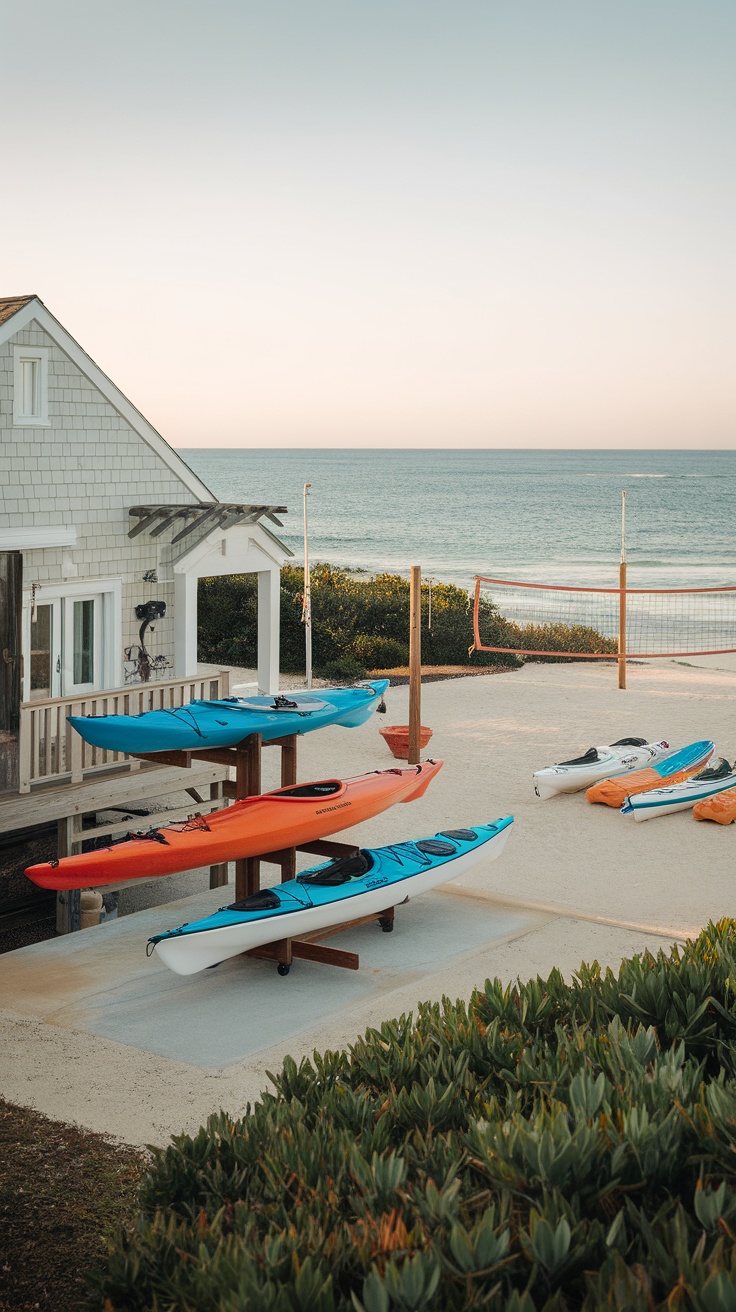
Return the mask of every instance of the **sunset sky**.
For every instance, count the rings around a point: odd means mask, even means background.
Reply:
[[[41,1],[2,6],[4,116],[0,295],[35,293],[174,446],[732,447],[736,433],[735,334],[736,128],[736,6],[729,0],[371,0],[213,0]]]

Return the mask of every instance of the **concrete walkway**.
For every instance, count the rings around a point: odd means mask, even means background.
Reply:
[[[228,900],[227,890],[207,891],[67,937],[0,956],[0,1038],[5,1056],[0,1071],[0,1096],[134,1143],[165,1142],[170,1134],[193,1129],[221,1105],[237,1115],[259,1096],[287,1053],[295,1057],[348,1044],[368,1027],[413,1008],[420,999],[464,996],[494,974],[506,981],[560,968],[569,977],[583,959],[617,967],[623,957],[694,934],[708,919],[736,913],[733,872],[736,829],[696,823],[688,812],[639,825],[576,794],[541,803],[532,795],[532,770],[620,736],[666,737],[675,745],[708,736],[730,760],[736,751],[736,672],[688,668],[673,664],[630,667],[628,692],[618,692],[613,667],[528,665],[518,672],[430,684],[423,691],[423,722],[434,728],[430,754],[445,757],[445,767],[423,799],[375,818],[344,838],[373,846],[514,814],[515,826],[500,860],[477,867],[454,883],[398,909],[393,935],[365,925],[340,937],[339,945],[360,952],[361,970],[356,973],[299,962],[281,979],[272,964],[239,958],[190,978],[177,977],[144,951],[148,936],[214,909]],[[299,779],[353,774],[393,764],[377,728],[407,719],[408,691],[390,690],[388,716],[355,730],[325,729],[300,742]],[[264,789],[277,785],[278,753],[265,753]]]

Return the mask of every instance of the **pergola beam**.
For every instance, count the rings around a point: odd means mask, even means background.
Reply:
[[[276,516],[287,512],[287,507],[238,503],[213,502],[209,503],[202,502],[186,505],[174,505],[168,504],[136,506],[129,509],[129,516],[139,521],[129,529],[128,538],[134,538],[147,531],[151,538],[158,538],[173,524],[182,519],[187,521],[172,539],[170,545],[175,544],[212,521],[211,527],[220,527],[226,530],[240,523],[252,523],[264,518],[281,527],[283,522]]]

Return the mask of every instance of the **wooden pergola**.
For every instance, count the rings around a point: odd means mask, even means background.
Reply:
[[[167,554],[175,588],[175,669],[177,676],[188,677],[197,672],[197,586],[200,578],[231,574],[255,573],[258,578],[258,685],[262,692],[277,692],[279,684],[280,569],[294,553],[275,535],[271,526],[282,527],[280,516],[288,512],[286,505],[223,502],[212,500],[182,504],[160,503],[137,505],[129,508],[129,539],[144,535],[162,546]]]
[[[255,523],[265,518],[281,528],[283,522],[276,516],[287,513],[287,506],[277,506],[218,502],[203,502],[185,505],[169,504],[135,506],[129,509],[129,516],[139,521],[129,529],[128,537],[132,539],[145,532],[152,538],[159,538],[169,527],[184,523],[168,545],[174,545],[199,529],[207,532],[216,528],[225,530],[240,524]]]

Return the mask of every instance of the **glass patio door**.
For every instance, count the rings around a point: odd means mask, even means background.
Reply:
[[[44,700],[62,695],[61,685],[62,663],[61,602],[59,598],[45,603],[39,603],[31,610],[30,625],[30,668],[29,701]]]
[[[69,596],[64,599],[63,695],[81,695],[95,690],[103,685],[102,614],[103,599],[101,593],[87,596]]]

